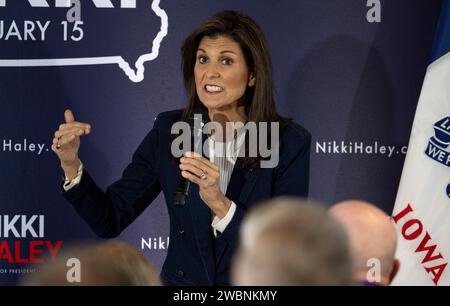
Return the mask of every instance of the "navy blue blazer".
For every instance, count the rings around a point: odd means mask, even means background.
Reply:
[[[131,162],[125,169],[121,178],[110,186],[105,192],[98,187],[86,169],[79,184],[63,194],[81,216],[100,237],[109,238],[117,236],[151,204],[162,190],[164,194],[170,219],[170,240],[167,256],[160,275],[166,285],[229,285],[229,271],[231,259],[238,242],[239,226],[247,210],[256,203],[273,197],[286,195],[306,197],[308,192],[309,176],[309,162],[311,135],[303,127],[291,122],[284,128],[280,145],[279,165],[274,168],[260,168],[249,171],[243,170],[238,159],[231,176],[226,195],[230,199],[236,203],[237,209],[231,221],[223,232],[216,239],[212,233],[210,208],[200,199],[198,186],[191,183],[188,199],[184,206],[174,206],[174,197],[179,171],[178,165],[172,162],[169,155],[171,137],[170,132],[172,124],[180,119],[182,110],[160,113],[155,120],[154,125],[134,154]]]

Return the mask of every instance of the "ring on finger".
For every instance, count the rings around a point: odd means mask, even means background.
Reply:
[[[61,136],[57,138],[58,143],[56,145],[56,149],[60,149],[61,147],[60,143],[59,145],[59,141],[61,138]]]
[[[205,173],[203,173],[198,177],[202,180],[206,180],[206,178],[207,178]]]

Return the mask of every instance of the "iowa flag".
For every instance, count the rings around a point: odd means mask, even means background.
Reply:
[[[403,171],[393,213],[393,218],[398,231],[399,243],[397,253],[401,266],[393,285],[450,285],[450,268],[448,264],[450,260],[450,0],[443,3],[442,13],[431,62],[427,70],[416,112]]]

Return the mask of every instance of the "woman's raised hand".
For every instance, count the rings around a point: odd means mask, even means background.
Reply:
[[[54,134],[52,149],[56,154],[60,160],[62,169],[65,173],[67,178],[72,179],[77,176],[79,166],[81,162],[78,157],[78,153],[80,145],[80,137],[84,135],[89,135],[91,131],[91,125],[87,123],[77,122],[71,110],[66,110],[64,114],[65,119],[65,123],[61,124],[58,129]]]

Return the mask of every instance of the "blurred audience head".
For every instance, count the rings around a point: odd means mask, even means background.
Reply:
[[[279,198],[264,203],[251,210],[243,222],[241,229],[240,245],[234,259],[232,271],[232,281],[234,285],[253,285],[257,286],[274,285],[351,285],[351,265],[346,234],[342,226],[328,215],[325,209],[319,204],[291,198]]]
[[[350,200],[337,203],[329,209],[329,213],[346,228],[350,243],[350,247],[353,265],[353,277],[356,284],[364,284],[389,285],[397,273],[399,266],[399,262],[395,257],[397,242],[397,236],[395,227],[393,221],[385,212],[373,205],[367,202],[356,200]]]
[[[35,266],[36,272],[29,275],[22,280],[21,285],[30,286],[160,286],[161,282],[158,274],[156,270],[145,257],[135,248],[127,243],[116,241],[109,241],[105,243],[90,245],[86,244],[69,247],[59,254],[55,261],[51,261],[41,266]]]

